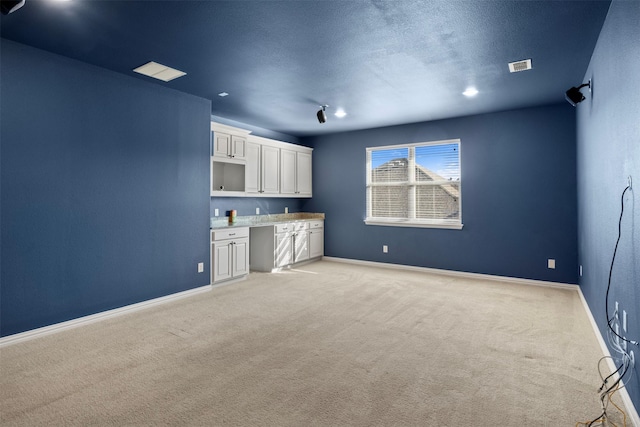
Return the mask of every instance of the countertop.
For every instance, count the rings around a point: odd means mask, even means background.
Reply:
[[[228,217],[214,217],[210,219],[210,230],[233,228],[236,227],[247,227],[268,226],[286,222],[304,221],[313,220],[325,220],[325,213],[288,213],[286,214],[257,215],[249,216],[237,216],[236,220],[233,224],[229,224]]]

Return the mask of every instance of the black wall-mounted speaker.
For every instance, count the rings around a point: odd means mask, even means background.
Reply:
[[[317,113],[317,116],[319,123],[325,123],[326,121],[326,115],[324,109],[320,109]]]
[[[578,103],[582,102],[585,98],[578,88],[574,87],[573,87],[566,91],[565,96],[566,100],[573,106],[575,107]]]
[[[585,96],[581,93],[580,89],[584,87],[591,88],[591,80],[577,87],[572,87],[565,92],[565,98],[571,105],[575,107],[579,103],[585,100]]]
[[[25,1],[26,0],[1,0],[0,3],[0,10],[3,15],[6,15],[15,11],[24,5]]]

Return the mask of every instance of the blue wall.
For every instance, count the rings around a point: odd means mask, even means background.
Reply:
[[[583,268],[583,275],[580,279],[581,287],[602,334],[606,337],[605,295],[611,259],[618,232],[618,222],[621,208],[620,197],[627,184],[627,176],[633,176],[633,190],[626,193],[622,233],[614,268],[609,307],[610,315],[614,312],[614,301],[620,301],[620,308],[628,312],[628,337],[640,342],[640,223],[640,86],[638,80],[640,76],[640,1],[613,1],[584,79],[593,81],[593,93],[586,92],[586,100],[577,106],[579,231],[579,258]],[[635,347],[636,368],[627,388],[636,407],[640,409],[640,376],[638,372],[639,348]]]
[[[560,282],[577,283],[577,230],[575,113],[568,103],[557,105],[346,133],[304,139],[303,143],[314,148],[314,197],[302,207],[306,210],[326,213],[325,240],[325,254],[329,256]],[[462,230],[391,227],[365,225],[366,196],[365,191],[365,147],[415,142],[461,138],[462,192]],[[547,258],[556,258],[556,270],[547,269]],[[389,245],[389,254],[383,254],[381,247]]]
[[[210,101],[8,41],[2,39],[1,50],[1,233],[0,335],[4,336],[209,284],[209,183]],[[205,262],[208,271],[197,274],[197,262]]]
[[[218,208],[220,217],[226,216],[226,212],[232,209],[237,210],[237,214],[241,216],[251,215],[255,215],[256,208],[260,208],[260,215],[273,214],[280,214],[284,213],[284,208],[288,206],[288,213],[302,212],[302,206],[305,199],[291,198],[269,198],[237,197],[211,197],[211,215],[213,218],[214,209]]]

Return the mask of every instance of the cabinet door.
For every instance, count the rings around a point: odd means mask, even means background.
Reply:
[[[239,160],[244,160],[246,157],[246,146],[247,142],[246,138],[234,135],[232,135],[231,140],[229,154],[232,158]]]
[[[231,273],[232,277],[236,277],[244,275],[249,272],[249,238],[241,238],[233,241],[232,248],[232,269]]]
[[[212,254],[213,283],[228,279],[232,277],[231,272],[231,261],[232,255],[230,242],[226,239],[225,241],[215,242],[212,245]]]
[[[280,157],[280,194],[296,194],[296,151],[281,149]]]
[[[292,233],[276,233],[275,236],[275,249],[274,247],[275,258],[274,260],[275,268],[286,266],[292,264],[293,258],[293,244],[292,246],[293,237]]]
[[[279,184],[278,180],[279,172],[279,155],[280,149],[268,146],[262,146],[261,151],[261,192],[271,194],[275,194],[279,193]]]
[[[298,262],[303,261],[309,259],[309,248],[308,231],[305,230],[294,233],[294,262]]]
[[[229,157],[229,153],[230,135],[225,133],[217,132],[213,132],[213,157],[222,157],[227,158]]]
[[[312,258],[323,256],[324,252],[324,237],[323,228],[319,228],[315,229],[309,230],[309,257]]]
[[[259,144],[247,142],[246,147],[246,156],[245,179],[245,191],[248,193],[256,193],[260,192],[260,152],[261,148]]]
[[[312,157],[310,153],[298,152],[296,154],[296,193],[301,196],[305,196],[312,197]]]

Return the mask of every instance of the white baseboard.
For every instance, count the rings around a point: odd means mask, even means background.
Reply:
[[[540,286],[572,290],[577,292],[581,300],[599,344],[601,348],[603,355],[611,357],[611,355],[585,298],[579,286],[575,284],[568,284],[535,280],[483,274],[454,271],[422,267],[408,266],[396,264],[366,261],[324,256],[322,260],[345,263],[371,266],[376,267],[415,271],[464,278],[472,278],[528,285]],[[622,388],[618,392],[623,402],[629,419],[632,423],[634,427],[640,427],[640,418],[626,388]],[[610,359],[606,359],[611,372],[616,370],[615,363]]]
[[[225,286],[237,283],[245,280],[248,278],[248,274],[235,279],[227,280],[223,282],[212,284],[211,283],[211,288],[216,288]]]
[[[212,285],[206,285],[201,287],[196,288],[161,297],[94,314],[51,325],[0,338],[0,348],[10,345],[41,337],[85,325],[122,315],[126,313],[130,313],[151,307],[191,296],[212,290]]]
[[[376,267],[415,271],[461,278],[469,278],[485,280],[489,280],[519,284],[549,287],[570,290],[575,290],[579,289],[578,285],[529,279],[518,278],[477,273],[465,272],[424,267],[411,266],[396,264],[358,260],[324,256],[323,260],[346,263],[372,266]]]

